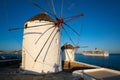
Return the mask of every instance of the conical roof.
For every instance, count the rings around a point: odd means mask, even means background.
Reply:
[[[41,21],[42,20],[53,22],[55,21],[51,18],[50,19],[50,15],[49,17],[48,14],[44,12],[39,14],[38,14],[32,17],[28,20],[26,21],[30,21],[39,20]]]
[[[64,49],[74,49],[74,47],[70,44],[67,43],[65,44],[61,47],[62,51]]]

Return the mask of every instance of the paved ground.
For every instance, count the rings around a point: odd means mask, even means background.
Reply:
[[[62,72],[61,72],[53,74],[49,74],[39,75],[25,74],[21,74],[18,72],[18,68],[0,68],[0,80],[83,80],[80,76],[76,76],[78,77],[72,75],[72,73],[70,72],[64,72],[66,71]]]
[[[23,74],[19,73],[19,68],[20,62],[16,62],[16,61],[13,63],[9,62],[5,64],[6,63],[0,64],[3,66],[0,66],[0,80],[82,80],[84,79],[80,76],[73,76],[72,71],[77,70],[84,69],[95,68],[93,67],[84,65],[79,63],[68,62],[64,61],[66,62],[63,62],[63,69],[64,71],[58,73],[52,74],[41,75],[37,75]],[[8,67],[3,67],[6,66]],[[9,67],[8,65],[9,63]]]

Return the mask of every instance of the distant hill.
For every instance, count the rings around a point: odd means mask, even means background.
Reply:
[[[0,50],[0,54],[21,54],[22,52],[22,50],[9,51],[6,51]]]
[[[0,53],[4,53],[4,51],[2,50],[0,50]]]

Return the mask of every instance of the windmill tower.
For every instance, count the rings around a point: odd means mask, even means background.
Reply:
[[[65,61],[74,61],[75,57],[75,48],[70,44],[67,43],[65,44],[61,47],[62,51],[61,55],[62,53],[62,60]]]
[[[22,66],[21,66],[25,73],[38,73],[42,74],[51,73],[55,73],[61,71],[61,67],[60,52],[60,42],[59,44],[60,33],[58,27],[56,27],[54,26],[54,22],[46,13],[43,13],[39,14],[31,18],[27,21],[25,22],[24,29],[23,43],[22,52]]]

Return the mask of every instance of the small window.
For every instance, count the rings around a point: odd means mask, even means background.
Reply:
[[[27,24],[25,24],[25,30],[27,28]]]

